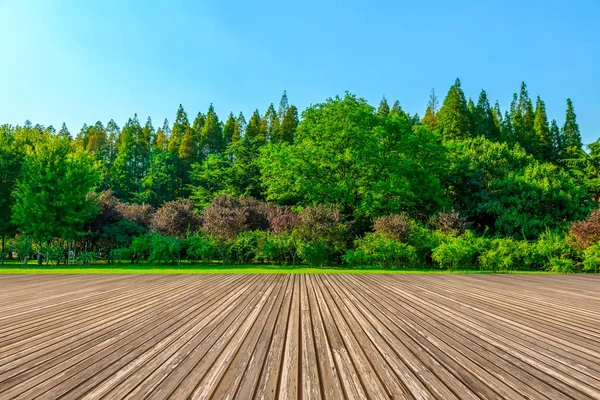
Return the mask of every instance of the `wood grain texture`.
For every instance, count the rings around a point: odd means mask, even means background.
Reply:
[[[0,276],[0,399],[235,399],[344,399],[600,399],[600,276],[588,275],[132,275],[126,276],[96,275]]]

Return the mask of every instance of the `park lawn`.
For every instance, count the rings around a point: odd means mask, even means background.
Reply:
[[[180,266],[169,264],[162,265],[140,264],[96,264],[88,266],[59,266],[30,264],[26,266],[11,262],[0,267],[0,274],[489,274],[489,271],[469,270],[457,270],[451,271],[439,269],[384,269],[371,267],[367,268],[349,268],[329,266],[320,268],[316,267],[263,265],[216,265],[184,264]],[[507,273],[530,273],[539,274],[545,272],[539,271],[513,271]]]

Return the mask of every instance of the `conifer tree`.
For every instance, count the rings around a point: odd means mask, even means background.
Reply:
[[[220,155],[223,151],[223,133],[221,124],[212,104],[210,104],[202,131],[202,141],[203,145],[202,154],[202,158],[207,158],[210,154]]]
[[[396,115],[400,117],[406,116],[398,100],[396,100],[393,105],[390,111],[389,115]]]
[[[265,126],[261,122],[261,118],[258,110],[255,111],[250,119],[246,128],[244,139],[246,141],[249,143],[254,143],[258,146],[262,145],[266,140],[266,133]]]
[[[460,80],[457,78],[454,85],[451,86],[439,112],[439,126],[445,139],[465,139],[472,136],[470,122],[470,114],[465,96],[462,90]]]
[[[485,90],[482,90],[479,96],[477,104],[474,109],[473,124],[473,129],[475,136],[483,136],[490,140],[497,141],[499,140],[499,132],[496,120],[495,121],[494,113],[491,107]]]
[[[175,155],[179,153],[179,147],[181,146],[181,142],[185,134],[187,129],[190,127],[188,118],[186,113],[182,105],[180,104],[177,112],[175,121],[169,139],[169,146],[168,148],[171,153]]]
[[[120,129],[112,118],[107,124],[106,128],[107,136],[107,149],[108,147],[107,156],[107,164],[106,166],[109,171],[116,158],[118,153],[117,144],[120,132]]]
[[[281,136],[281,140],[289,143],[293,143],[296,130],[299,123],[298,112],[296,106],[292,105],[287,110],[282,123],[280,127]]]
[[[71,136],[69,131],[66,125],[67,124],[63,122],[63,123],[60,130],[59,129],[58,135],[65,138],[71,139]]]
[[[583,145],[579,128],[571,99],[567,98],[567,108],[565,122],[562,131],[563,142],[562,147],[564,151],[563,157],[568,159],[579,158],[581,155]]]
[[[506,139],[503,134],[502,130],[503,122],[503,118],[501,110],[498,101],[496,101],[493,108],[492,113],[494,121],[495,129],[498,135],[498,140],[503,141],[507,140]]]
[[[289,104],[287,95],[286,91],[284,91],[280,100],[278,111],[277,115],[278,115],[279,120],[280,124],[283,123],[283,120],[289,108]]]
[[[382,117],[386,117],[390,114],[390,109],[389,105],[385,96],[383,96],[382,100],[381,100],[377,110],[378,115]]]
[[[554,160],[560,160],[563,155],[563,139],[561,131],[556,121],[557,120],[552,119],[550,126],[550,131],[552,139],[554,154]]]
[[[170,128],[168,120],[167,121],[166,117],[161,128],[159,128],[156,134],[155,139],[153,146],[155,150],[166,151],[168,150],[168,139],[170,135]]]
[[[234,131],[232,137],[232,144],[239,143],[240,143],[245,133],[246,128],[247,124],[244,116],[242,112],[240,112],[236,120],[236,123]]]
[[[264,118],[264,124],[266,125],[267,139],[270,142],[277,143],[280,139],[280,123],[277,112],[275,110],[273,103],[271,103],[268,108]]]
[[[237,123],[233,113],[230,113],[230,114],[227,120],[224,125],[223,130],[223,144],[225,149],[229,146],[232,141],[236,128]]]
[[[547,117],[545,104],[538,95],[536,102],[534,129],[536,135],[536,139],[538,143],[538,152],[535,156],[539,159],[549,162],[554,162],[554,150],[553,141]]]
[[[438,112],[439,102],[437,97],[435,93],[435,89],[432,89],[430,95],[425,114],[421,122],[421,123],[429,126],[430,130],[434,130],[438,128]]]

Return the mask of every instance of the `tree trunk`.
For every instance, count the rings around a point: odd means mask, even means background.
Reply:
[[[41,254],[41,250],[42,249],[38,248],[37,255],[37,265],[40,266],[42,265]]]
[[[72,241],[68,240],[68,245],[67,243],[68,248],[67,253],[67,266],[70,266],[71,254],[71,242]]]

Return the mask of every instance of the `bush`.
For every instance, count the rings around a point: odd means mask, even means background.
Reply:
[[[164,236],[157,234],[149,234],[148,237],[149,237],[150,251],[148,259],[149,263],[164,262],[180,262],[181,241],[174,237]]]
[[[291,233],[299,222],[299,216],[288,208],[279,206],[271,206],[268,210],[267,215],[270,229],[274,234],[278,235],[287,234]]]
[[[75,260],[86,266],[88,266],[94,261],[98,259],[98,257],[97,253],[93,252],[87,252],[83,253],[80,253]]]
[[[150,239],[153,234],[147,234],[142,236],[136,237],[132,240],[132,243],[130,247],[131,254],[131,258],[132,262],[139,260],[147,260],[150,254],[152,245]]]
[[[115,260],[119,263],[124,260],[129,260],[133,261],[132,257],[133,253],[131,249],[129,248],[118,248],[110,251],[110,256],[111,260]]]
[[[398,242],[407,242],[414,229],[412,220],[405,214],[394,214],[390,215],[384,216],[375,219],[374,224],[375,232],[381,236],[390,240]]]
[[[329,206],[306,207],[300,214],[298,223],[293,233],[300,243],[302,243],[300,251],[303,259],[311,265],[323,265],[324,262],[314,260],[322,259],[331,262],[338,261],[345,249],[346,243],[345,239],[346,225],[342,223],[340,214],[338,210]],[[307,261],[309,258],[314,261]]]
[[[322,241],[312,241],[307,243],[302,243],[299,247],[299,254],[304,261],[310,266],[319,266],[321,267],[329,262],[331,258],[331,253],[326,243]]]
[[[584,253],[583,268],[585,271],[598,273],[600,269],[600,244],[597,244],[590,246],[586,249]]]
[[[433,250],[432,257],[435,262],[451,271],[459,267],[471,267],[475,266],[479,254],[485,251],[486,244],[486,240],[482,238],[477,238],[471,230],[460,236],[450,235],[445,236],[437,247]]]
[[[151,226],[152,231],[163,235],[175,237],[185,237],[188,232],[194,232],[200,224],[199,217],[195,214],[191,200],[187,199],[181,199],[179,200],[167,202],[152,215]]]
[[[18,258],[23,264],[27,264],[28,260],[31,256],[33,252],[33,248],[31,238],[26,235],[18,235],[15,239],[13,243],[13,249],[17,254]]]
[[[259,252],[259,248],[265,239],[265,233],[261,231],[245,231],[238,235],[238,236],[232,244],[230,250],[231,258],[241,264],[246,264],[254,262],[258,260],[260,254]]]
[[[257,200],[251,197],[242,197],[239,201],[245,216],[245,225],[247,230],[268,230],[269,228],[268,212],[269,206],[267,203]]]
[[[182,242],[182,247],[186,249],[187,258],[191,261],[195,261],[199,260],[202,262],[209,263],[216,258],[218,252],[217,247],[216,239],[213,237],[201,235],[194,235]]]
[[[291,234],[281,234],[277,235],[271,234],[267,234],[263,243],[259,247],[260,256],[271,263],[286,264],[290,264],[295,265],[298,253],[298,245],[296,239]]]
[[[490,241],[490,248],[483,252],[479,258],[479,263],[480,269],[495,272],[504,272],[522,269],[524,257],[522,250],[523,248],[518,241],[516,241],[511,238],[497,238]]]
[[[575,244],[580,248],[584,249],[597,243],[600,242],[600,210],[595,210],[588,218],[582,221],[573,223],[570,228],[570,235],[574,240]]]
[[[460,235],[465,232],[469,225],[467,222],[466,218],[460,216],[460,214],[453,209],[449,212],[440,212],[434,216],[430,220],[430,224],[436,229],[440,231],[444,234],[449,234],[453,233],[457,235]]]
[[[405,243],[390,239],[379,234],[368,233],[365,237],[355,240],[356,249],[347,251],[344,257],[344,261],[353,266],[377,266],[385,268],[401,267],[403,268],[416,266],[417,253],[415,248]]]
[[[575,272],[575,265],[573,260],[563,258],[559,258],[553,257],[548,260],[548,264],[547,271],[555,273],[571,273]]]
[[[245,210],[237,199],[228,195],[222,195],[213,199],[210,206],[203,211],[203,229],[207,234],[215,236],[222,242],[233,242],[240,233],[247,228]]]
[[[576,269],[582,260],[583,256],[580,250],[570,244],[564,235],[555,231],[546,230],[537,241],[531,243],[524,262],[533,269],[542,270],[547,270],[555,272],[559,272],[562,268],[571,269]],[[571,260],[574,264],[563,263],[562,260]]]

